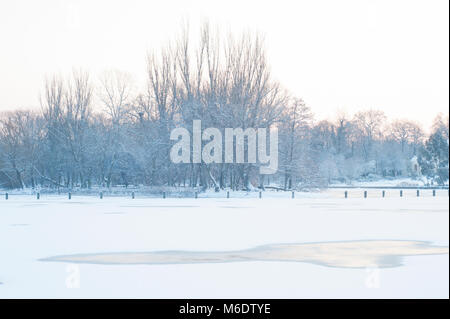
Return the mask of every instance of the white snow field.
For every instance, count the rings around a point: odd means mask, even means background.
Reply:
[[[369,190],[369,198],[363,198],[362,191],[352,189],[347,200],[343,195],[344,189],[317,193],[296,193],[293,200],[290,193],[265,192],[260,200],[256,192],[245,194],[232,193],[236,198],[226,198],[225,194],[205,194],[199,198],[167,198],[91,197],[43,195],[39,200],[29,195],[11,195],[9,199],[0,198],[0,298],[449,298],[449,203],[447,190],[438,190],[436,198],[431,196],[431,191],[423,191],[418,198],[414,190],[407,190],[400,199],[397,190],[389,190],[387,198],[381,198],[379,190]]]

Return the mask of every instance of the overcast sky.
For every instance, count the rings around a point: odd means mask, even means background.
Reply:
[[[265,34],[268,57],[274,76],[294,94],[304,99],[319,119],[333,117],[339,109],[351,114],[362,109],[377,108],[383,110],[390,117],[413,119],[428,127],[438,112],[448,113],[449,97],[449,0],[443,0],[380,0],[366,1],[362,0],[254,1],[243,0],[199,1],[132,1],[91,0],[85,1],[43,0],[35,1],[0,0],[0,111],[18,108],[39,108],[38,98],[45,76],[56,72],[67,73],[74,67],[83,67],[95,75],[108,68],[115,68],[134,73],[137,82],[145,80],[145,57],[147,50],[158,47],[178,32],[183,19],[189,19],[191,29],[196,30],[205,19],[227,31],[255,30]]]

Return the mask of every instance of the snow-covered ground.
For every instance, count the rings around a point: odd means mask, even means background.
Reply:
[[[406,191],[403,197],[399,197],[396,190],[387,191],[388,196],[382,199],[378,190],[369,190],[369,198],[363,199],[362,190],[351,190],[347,199],[343,198],[343,190],[334,190],[321,193],[296,193],[294,200],[285,192],[264,192],[261,200],[256,193],[232,193],[235,198],[226,199],[225,194],[200,194],[200,198],[177,199],[113,197],[100,198],[75,196],[70,200],[65,196],[46,195],[37,200],[34,196],[20,195],[0,200],[0,298],[33,297],[54,298],[102,297],[143,298],[412,298],[449,298],[449,203],[447,190],[438,190],[436,198],[431,196],[431,191],[423,191],[418,199],[414,190]],[[130,252],[152,253],[169,250],[176,263],[144,264],[131,264]],[[247,255],[256,247],[283,244],[301,244],[318,243],[320,247],[289,245],[297,248],[286,253],[277,251],[275,255]],[[108,253],[120,257],[121,263],[93,263],[92,259],[102,261],[100,253]],[[412,246],[405,250],[397,244],[399,239]],[[203,253],[213,259],[199,261],[196,255]],[[71,260],[78,254],[86,255],[86,260]],[[330,242],[344,242],[337,249]],[[240,260],[233,260],[236,251],[240,254]],[[293,258],[302,261],[285,261]],[[65,259],[57,261],[54,256]]]
[[[334,183],[329,186],[345,186],[368,187],[421,187],[425,186],[431,182],[424,177],[419,179],[407,178],[393,178],[389,179],[385,178],[375,178],[372,180],[363,180],[359,181],[355,180],[348,184],[342,183]],[[438,186],[437,184],[433,186]]]

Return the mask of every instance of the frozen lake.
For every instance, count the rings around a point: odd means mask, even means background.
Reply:
[[[449,298],[449,215],[447,190],[440,190],[435,198],[429,194],[416,198],[415,191],[405,192],[404,197],[392,196],[380,198],[377,191],[371,191],[365,200],[358,190],[351,190],[348,200],[343,198],[343,189],[318,194],[296,193],[295,199],[290,199],[290,193],[264,193],[262,200],[254,193],[233,198],[164,199],[160,198],[99,198],[74,196],[71,201],[64,196],[41,196],[40,201],[33,196],[11,196],[7,202],[2,196],[0,203],[0,298],[30,297],[53,298],[103,297],[132,298],[415,298]]]

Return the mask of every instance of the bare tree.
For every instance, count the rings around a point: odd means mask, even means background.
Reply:
[[[417,146],[420,140],[423,136],[423,132],[419,125],[413,122],[406,120],[396,120],[391,124],[390,128],[393,139],[400,143],[402,153],[404,153],[405,149],[408,144],[412,144],[413,148],[413,153],[415,156]]]
[[[107,71],[104,71],[100,78],[100,84],[98,90],[98,97],[103,104],[107,115],[109,116],[114,124],[120,124],[124,119],[125,121],[130,106],[133,102],[134,98],[134,86],[132,77],[129,73],[117,70],[111,70]]]
[[[359,132],[359,136],[363,151],[363,154],[366,161],[372,156],[373,146],[375,140],[383,137],[383,125],[385,124],[386,118],[385,114],[381,111],[372,109],[367,111],[363,111],[356,113],[354,117],[354,121],[355,125]]]

